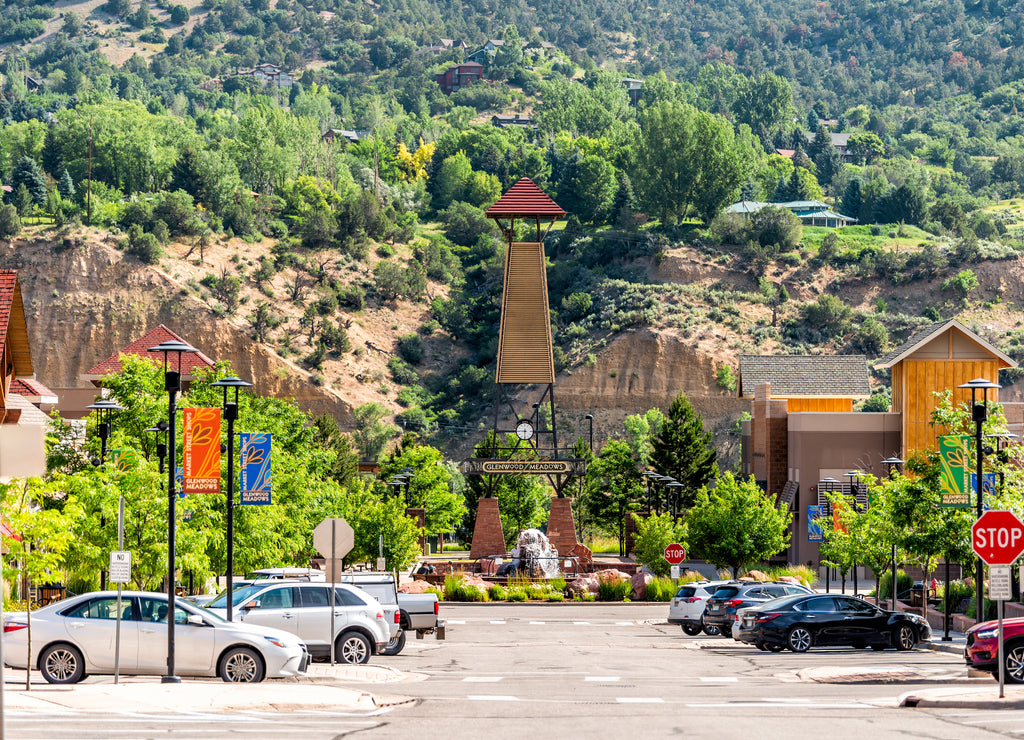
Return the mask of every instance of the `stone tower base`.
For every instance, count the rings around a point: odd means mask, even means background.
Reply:
[[[573,515],[571,507],[571,498],[560,498],[556,496],[551,498],[551,506],[547,529],[547,536],[552,545],[557,551],[560,557],[565,557],[577,543]]]
[[[470,555],[470,559],[506,554],[506,549],[501,520],[498,501],[496,497],[478,499],[478,507]]]

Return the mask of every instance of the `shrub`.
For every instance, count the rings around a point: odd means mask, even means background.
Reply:
[[[13,205],[0,206],[0,238],[8,239],[13,237],[20,233],[22,226],[17,210]]]
[[[599,586],[598,599],[602,601],[625,601],[631,596],[632,590],[632,585],[629,579],[624,579],[620,580],[599,578]]]
[[[732,391],[736,389],[736,377],[730,365],[723,365],[716,373],[716,381],[719,387],[725,390]]]
[[[666,602],[671,600],[675,592],[675,586],[672,580],[669,578],[660,577],[653,580],[647,584],[646,595],[646,601]]]
[[[488,595],[486,591],[474,585],[469,584],[463,581],[461,577],[453,574],[447,574],[445,578],[444,590],[446,599],[450,601],[469,602],[484,602],[488,601]]]
[[[400,357],[410,364],[415,365],[419,364],[423,358],[423,343],[421,338],[415,333],[400,336],[397,342],[397,350]]]
[[[970,600],[975,595],[973,586],[963,580],[954,580],[949,583],[948,592],[943,594],[943,601],[939,611],[946,612],[946,602],[947,594],[950,599],[950,612],[959,612],[961,603],[966,600]]]
[[[547,597],[548,602],[560,602],[564,601],[564,594],[559,592],[551,592]]]
[[[942,291],[955,291],[961,298],[965,299],[974,290],[980,285],[975,274],[972,270],[967,269],[960,272],[954,277],[950,278],[943,282],[942,287]]]
[[[155,264],[162,255],[162,249],[156,237],[152,234],[143,232],[141,226],[133,223],[129,230],[127,243],[125,249],[127,253],[137,257],[145,264]]]
[[[909,593],[913,585],[913,579],[902,570],[897,570],[897,585],[898,597],[902,599],[909,599]],[[879,599],[891,599],[891,583],[892,581],[891,570],[887,570],[881,577],[879,581],[878,596]]]
[[[488,596],[491,601],[502,601],[506,599],[507,594],[504,588],[498,584],[492,584],[488,590]]]
[[[527,600],[527,593],[521,589],[516,588],[508,590],[507,600],[511,602],[522,602]]]

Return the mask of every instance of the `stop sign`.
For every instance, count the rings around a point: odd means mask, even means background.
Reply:
[[[1024,525],[1012,511],[999,510],[985,512],[972,526],[972,548],[981,560],[990,565],[1011,565],[1024,550]]]
[[[664,556],[667,562],[672,565],[679,565],[686,557],[686,553],[684,548],[680,544],[674,543],[667,546],[664,551]]]

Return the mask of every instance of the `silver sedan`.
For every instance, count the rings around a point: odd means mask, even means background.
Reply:
[[[14,668],[26,668],[26,661],[39,670],[49,683],[76,683],[89,674],[114,674],[118,598],[116,592],[104,591],[73,597],[31,612],[32,654],[27,661],[28,619],[24,612],[5,615],[3,624],[4,662]],[[304,643],[293,634],[276,629],[227,621],[203,609],[178,598],[175,603],[175,674],[181,676],[220,677],[226,682],[258,682],[267,677],[287,677],[303,673],[309,660]],[[128,675],[164,675],[167,671],[167,594],[123,591],[120,608],[119,672]]]

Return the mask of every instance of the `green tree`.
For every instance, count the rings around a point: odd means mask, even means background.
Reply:
[[[383,421],[388,414],[386,409],[378,403],[372,402],[356,407],[353,411],[355,426],[353,437],[356,445],[361,455],[363,460],[377,460],[389,441],[399,434],[399,428]]]
[[[463,497],[452,493],[452,471],[443,464],[443,457],[440,451],[432,446],[419,444],[415,439],[415,435],[406,435],[397,451],[381,460],[379,479],[385,483],[393,476],[401,473],[408,467],[412,474],[408,481],[409,505],[425,509],[426,534],[432,536],[454,532],[467,513],[467,508]]]
[[[718,474],[717,453],[712,442],[712,431],[705,431],[702,417],[696,413],[685,393],[680,393],[673,401],[657,435],[652,442],[651,466],[659,473],[675,478],[683,487],[680,491],[681,502],[684,509],[692,505],[698,491]]]
[[[634,555],[636,560],[649,568],[656,576],[667,576],[670,571],[670,565],[664,557],[664,550],[668,545],[677,543],[687,547],[687,525],[683,522],[674,521],[667,511],[660,515],[653,515],[643,518],[636,514],[632,514],[636,527],[634,538]]]
[[[641,477],[629,445],[620,441],[613,441],[606,444],[587,472],[588,479],[592,494],[590,498],[590,516],[600,525],[617,528],[620,556],[626,555],[625,528],[626,518],[630,513],[639,509],[644,493]]]
[[[805,321],[812,327],[820,331],[828,338],[840,337],[849,332],[852,309],[843,303],[839,297],[829,294],[821,294],[815,302],[806,304],[804,310]]]
[[[729,471],[718,477],[714,489],[703,488],[697,493],[696,502],[686,516],[689,544],[694,554],[719,567],[730,567],[735,579],[746,565],[762,561],[784,550],[789,544],[788,530],[792,517],[784,505],[776,505],[774,498],[765,494],[757,485],[752,478],[745,482],[737,481]]]
[[[47,192],[46,182],[39,165],[36,160],[26,156],[19,159],[14,168],[11,178],[11,186],[15,190],[24,185],[31,197],[32,202],[39,207],[46,206]]]
[[[736,100],[731,106],[736,122],[747,124],[755,133],[762,127],[768,134],[774,133],[789,119],[792,108],[792,89],[787,79],[771,73],[764,73],[754,78],[750,79],[741,84]]]

